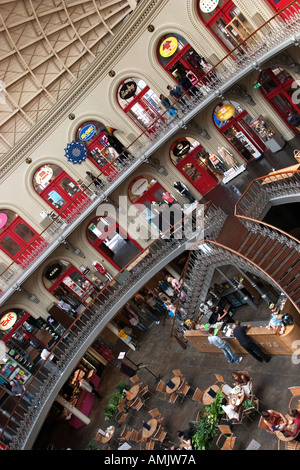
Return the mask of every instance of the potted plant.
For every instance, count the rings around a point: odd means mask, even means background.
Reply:
[[[217,433],[217,428],[220,418],[223,413],[222,404],[224,397],[220,389],[217,393],[213,403],[211,405],[204,407],[204,412],[199,412],[199,420],[195,425],[196,431],[192,438],[192,443],[195,450],[207,450],[209,447],[213,438]]]
[[[113,419],[117,411],[117,409],[121,399],[124,398],[124,390],[126,390],[130,387],[124,382],[120,382],[116,387],[116,391],[110,396],[108,403],[106,407],[104,407],[104,411],[105,421],[110,421],[108,420]]]

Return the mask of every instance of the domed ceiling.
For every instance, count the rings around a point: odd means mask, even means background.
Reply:
[[[103,50],[122,25],[123,21],[136,5],[136,0],[0,0],[0,150],[0,161],[28,131],[32,125],[36,123],[40,116],[50,109],[69,88],[86,68]]]

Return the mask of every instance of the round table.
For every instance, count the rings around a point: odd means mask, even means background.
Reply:
[[[205,391],[203,395],[203,404],[207,406],[214,402],[214,398],[210,396],[208,392],[209,392],[211,388],[216,394],[219,390],[221,388],[217,385],[213,385],[209,387]]]
[[[148,430],[144,427],[143,426],[142,433],[142,437],[144,438],[148,438],[152,436],[155,432],[157,428],[158,422],[157,420],[153,418],[154,419],[150,419],[147,423],[149,427],[150,425],[150,429]]]
[[[275,435],[277,436],[279,440],[284,441],[291,441],[295,439],[295,437],[291,436],[285,436],[280,430],[276,430],[278,431],[275,431]]]
[[[175,387],[171,388],[167,386],[166,389],[166,393],[170,394],[175,392],[179,387],[181,383],[181,378],[178,376],[176,376],[171,379],[172,383],[173,381],[174,386]]]
[[[137,396],[139,391],[139,385],[135,385],[126,393],[126,397],[129,402],[133,401]],[[128,397],[127,393],[130,394]]]
[[[105,434],[106,435],[102,436],[102,443],[108,443],[112,438],[115,431],[115,427],[114,426],[110,426],[105,430]]]
[[[243,389],[241,388],[239,393],[231,393],[228,397],[227,402],[228,400],[228,404],[230,404],[234,406],[238,406],[242,404],[245,398],[245,393]]]

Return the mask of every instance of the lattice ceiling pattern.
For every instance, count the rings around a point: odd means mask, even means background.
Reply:
[[[135,1],[129,0],[0,0],[0,161],[4,159],[6,153],[23,137],[42,114],[49,110],[70,87],[84,70],[108,44],[109,40],[115,35],[125,17],[132,11]]]

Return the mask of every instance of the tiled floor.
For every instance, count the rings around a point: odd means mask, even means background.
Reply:
[[[140,411],[131,410],[126,424],[130,427],[139,430],[150,409],[158,407],[164,417],[164,428],[168,433],[167,442],[177,443],[176,430],[186,428],[189,422],[195,419],[200,406],[191,400],[192,392],[182,404],[178,399],[174,405],[160,399],[156,391],[155,376],[162,375],[165,382],[172,378],[172,370],[179,368],[192,388],[198,387],[203,390],[215,382],[215,373],[220,374],[231,384],[231,374],[236,366],[228,364],[223,354],[207,354],[198,352],[190,345],[184,350],[171,335],[171,318],[168,316],[165,323],[153,324],[148,335],[138,332],[140,348],[136,351],[129,350],[126,355],[136,364],[141,364],[148,367],[141,367],[138,374],[142,381],[149,386],[151,393],[149,399]],[[111,393],[115,392],[115,386],[122,381],[129,381],[128,377],[121,373],[113,361],[103,369],[99,391],[103,399],[95,399],[90,415],[91,420],[90,424],[79,429],[75,429],[65,422],[59,422],[49,416],[36,442],[34,449],[46,449],[50,443],[57,449],[85,450],[92,441],[100,449],[102,445],[93,440],[99,427],[103,429],[114,423],[109,421],[105,423],[103,410]],[[288,387],[298,384],[299,366],[292,361],[292,356],[274,355],[269,363],[258,363],[250,356],[244,354],[240,369],[248,370],[254,382],[254,391],[260,401],[260,410],[272,408],[285,413],[288,409],[290,394]],[[205,200],[212,200],[229,214],[233,213],[233,205],[254,178],[264,175],[273,170],[296,164],[293,154],[294,148],[300,148],[300,136],[285,146],[284,150],[274,155],[270,153],[259,160],[249,164],[246,172],[240,175],[227,185],[220,185],[206,196]],[[257,442],[261,450],[277,450],[277,438],[258,428],[258,415],[253,422],[249,421],[247,429],[240,425],[233,426],[237,438],[236,449],[246,449],[253,439]],[[239,315],[243,321],[253,320],[253,311],[247,306],[239,309]],[[258,318],[268,318],[267,304],[262,302],[255,314]],[[123,343],[119,340],[111,346],[116,358],[120,351],[125,351]],[[110,444],[114,450],[121,444],[117,439],[122,429],[122,426],[116,430],[114,439]],[[139,449],[139,444],[131,443],[133,449]],[[213,443],[212,449],[216,448]]]

